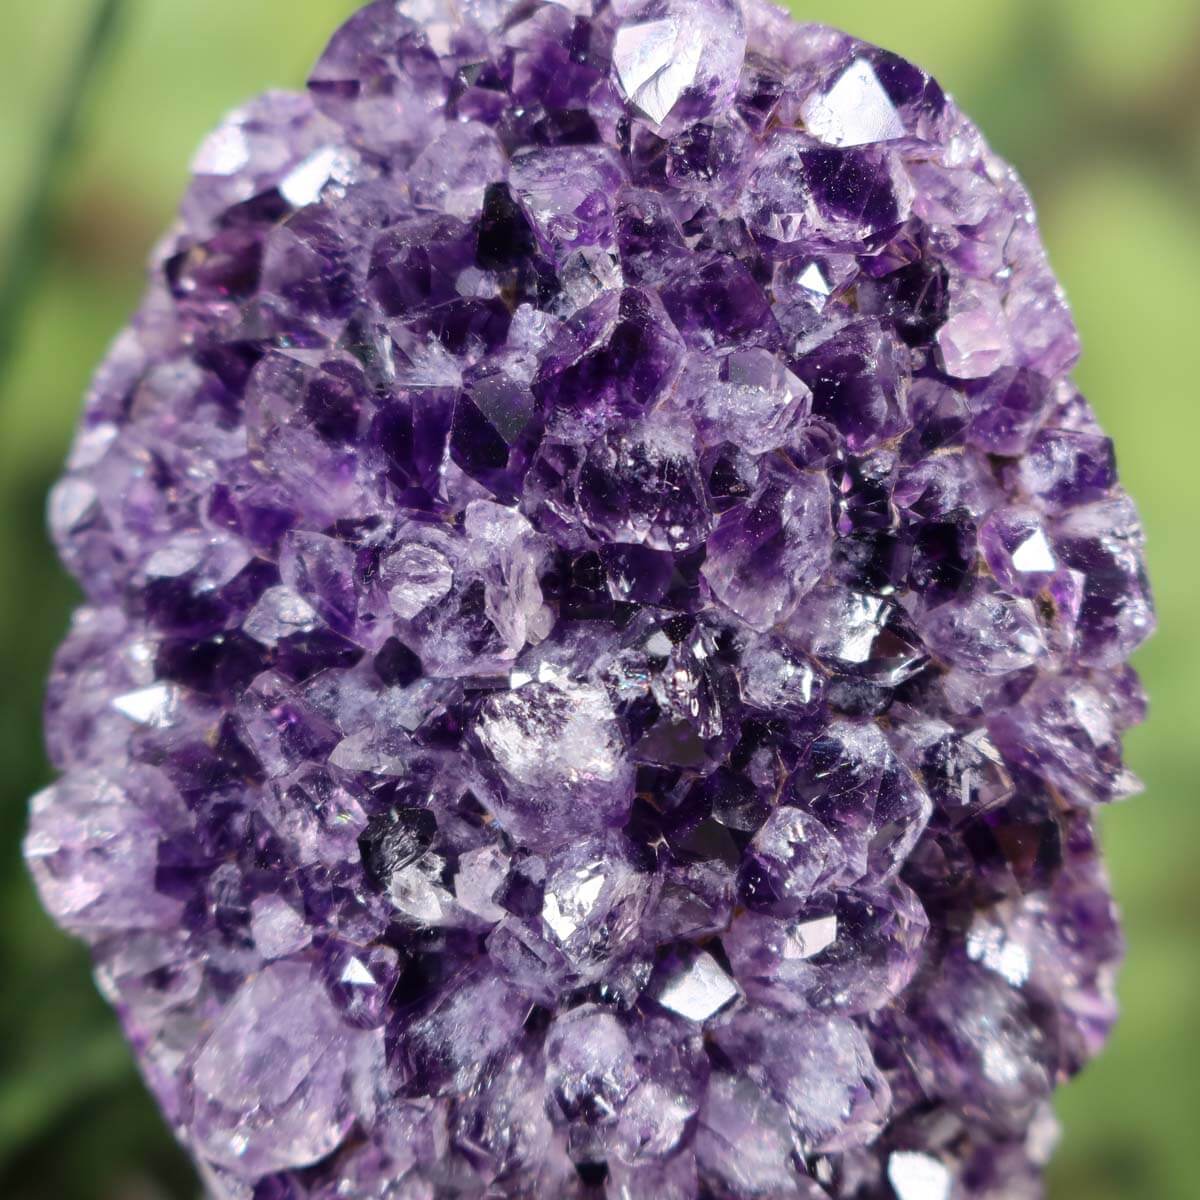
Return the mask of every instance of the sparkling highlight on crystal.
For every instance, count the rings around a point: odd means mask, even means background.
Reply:
[[[215,1200],[573,1200],[1021,1200],[1035,1197],[1053,1141],[1052,1090],[1098,1052],[1112,1023],[1121,937],[1095,840],[1092,810],[1137,791],[1120,743],[1146,705],[1127,658],[1154,626],[1137,515],[1117,481],[1113,449],[1070,379],[1079,343],[1021,183],[929,76],[894,55],[753,0],[377,0],[337,32],[303,94],[270,93],[235,113],[201,147],[178,221],[155,252],[146,300],[97,373],[49,519],[63,559],[86,593],[52,670],[46,737],[60,780],[34,799],[25,854],[47,909],[87,943],[149,1085]]]

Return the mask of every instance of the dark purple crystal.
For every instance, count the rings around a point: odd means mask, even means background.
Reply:
[[[1120,737],[1145,711],[1128,656],[1154,625],[1136,513],[1117,484],[1112,448],[1069,379],[1078,341],[1022,186],[929,76],[892,55],[753,0],[378,1],[338,32],[303,95],[271,93],[235,114],[202,146],[179,222],[155,254],[147,299],[97,375],[50,519],[63,558],[87,594],[53,669],[46,727],[60,781],[35,799],[26,853],[47,908],[94,948],[99,978],[171,1123],[218,1200],[515,1198],[1016,1200],[1035,1196],[1053,1137],[1052,1089],[1098,1050],[1112,1021],[1120,934],[1094,839],[1091,809],[1134,792]]]

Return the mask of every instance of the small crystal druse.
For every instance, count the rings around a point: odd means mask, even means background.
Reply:
[[[1093,832],[1093,808],[1135,790],[1119,742],[1145,705],[1127,657],[1153,627],[1137,514],[1117,483],[1112,449],[1069,377],[1079,343],[1023,187],[931,78],[894,55],[752,0],[379,1],[338,31],[303,94],[271,93],[236,113],[202,146],[178,222],[154,255],[147,299],[97,375],[50,518],[62,556],[87,595],[52,671],[46,728],[60,781],[36,798],[25,851],[47,908],[87,942],[152,1091],[219,1200],[439,1200],[479,1198],[1020,1200],[1035,1196],[1054,1134],[1049,1097],[1105,1040],[1121,940]]]

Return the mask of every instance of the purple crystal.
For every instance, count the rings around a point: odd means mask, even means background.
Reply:
[[[1136,791],[1120,742],[1146,705],[1127,658],[1154,626],[1137,514],[1117,483],[1113,449],[1069,379],[1079,344],[1021,184],[930,77],[898,57],[755,0],[377,1],[338,31],[303,94],[271,93],[235,114],[201,147],[179,221],[157,253],[145,302],[97,375],[49,519],[64,561],[86,591],[49,683],[46,737],[61,779],[35,799],[25,853],[47,909],[94,948],[99,984],[117,1009],[149,1084],[215,1200],[525,1197],[632,1200],[1034,1197],[1053,1136],[1052,1087],[1097,1053],[1112,1022],[1121,938],[1093,833],[1093,808]]]

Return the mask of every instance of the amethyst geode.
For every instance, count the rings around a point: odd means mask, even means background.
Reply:
[[[1092,809],[1135,790],[1119,742],[1145,705],[1127,657],[1153,626],[1136,513],[1117,483],[1112,448],[1069,378],[1078,340],[1023,188],[931,78],[893,55],[751,0],[530,3],[391,0],[367,6],[337,34],[303,94],[271,93],[234,115],[202,147],[179,222],[155,255],[147,299],[98,375],[50,518],[63,558],[87,593],[52,673],[47,737],[61,780],[35,800],[26,852],[47,908],[89,943],[148,1082],[216,1197],[237,1200],[620,1197],[624,1200],[1033,1197],[1052,1141],[1051,1090],[1096,1052],[1110,1025],[1120,936],[1095,841]]]

